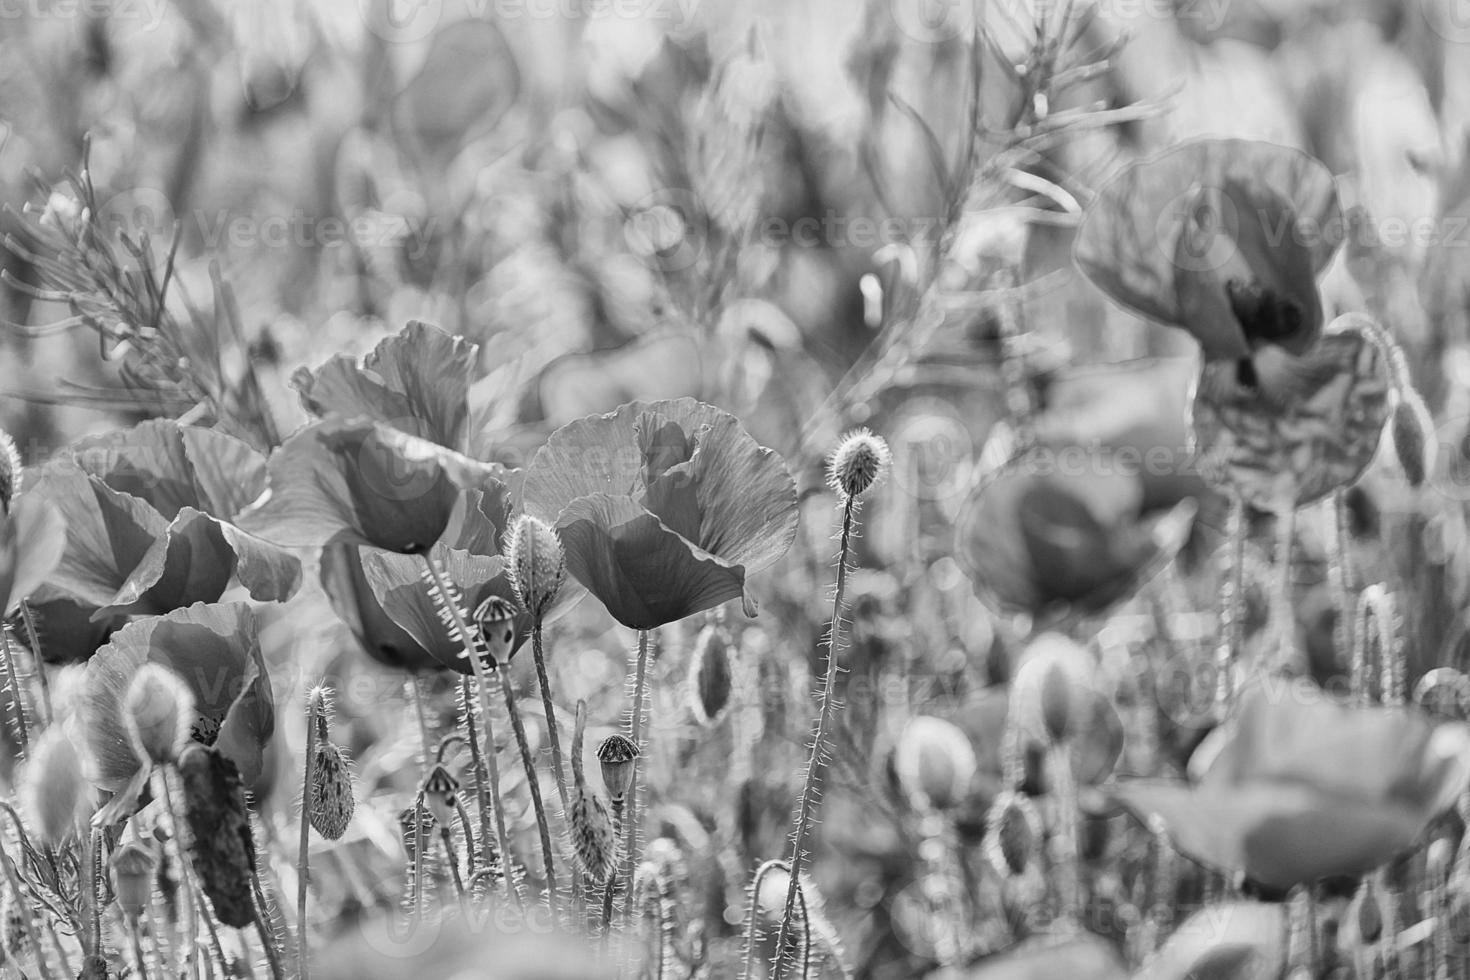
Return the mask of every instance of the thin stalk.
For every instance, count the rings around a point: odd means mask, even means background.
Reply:
[[[570,799],[560,739],[559,726],[556,717],[545,660],[542,622],[538,618],[534,625],[532,635],[532,650],[539,688],[547,721],[548,739],[553,765],[553,770],[563,814],[570,813]]]
[[[55,718],[52,705],[49,684],[41,651],[40,637],[34,621],[34,615],[27,600],[22,600],[20,604],[21,617],[27,633],[33,660],[35,673],[38,679],[46,720],[48,724]]]
[[[198,924],[201,919],[206,923],[211,934],[212,946],[222,959],[223,954],[214,927],[213,916],[195,886],[193,869],[181,830],[181,809],[177,806],[171,778],[172,774],[167,768],[161,768],[154,774],[160,787],[160,793],[169,816],[169,830],[184,896],[182,916],[184,933],[184,944],[192,958],[198,946]]]
[[[320,687],[311,691],[308,698],[306,725],[307,730],[303,782],[302,806],[299,823],[297,908],[298,974],[301,980],[309,980],[309,955],[307,929],[307,904],[309,885],[310,820],[309,815],[315,767],[319,725],[325,726],[322,693]]]
[[[518,905],[520,901],[518,892],[512,885],[512,853],[506,828],[502,801],[500,795],[498,766],[491,729],[491,712],[486,673],[474,640],[459,604],[453,597],[441,572],[426,552],[422,557],[433,584],[443,605],[449,612],[461,643],[474,673],[475,689],[486,738],[484,756],[490,782],[489,789],[494,815],[506,890],[515,895]],[[468,703],[465,712],[470,713]]]
[[[285,980],[273,926],[258,868],[252,862],[250,872],[255,901],[252,903],[254,923],[273,980]]]
[[[37,931],[36,920],[28,906],[24,915],[26,937],[41,974],[49,980],[50,974]],[[9,856],[0,844],[0,864],[3,868],[9,887],[17,903],[22,903],[22,896],[20,876]]]
[[[639,814],[638,809],[640,784],[643,776],[642,753],[633,760],[633,777],[627,795],[625,825],[622,829],[624,841],[624,878],[630,899],[634,873],[639,856],[638,851]],[[628,737],[635,746],[641,745],[644,726],[647,696],[647,673],[650,643],[649,630],[639,630],[635,671],[629,720]],[[625,927],[631,914],[631,901],[624,901],[623,917]],[[610,876],[609,892],[616,877]]]
[[[534,759],[532,754],[524,725],[517,706],[511,682],[509,658],[497,664],[497,679],[502,692],[525,772],[538,827],[546,878],[546,892],[549,900],[554,906],[556,883],[554,865],[554,853]]]
[[[812,742],[812,750],[796,815],[788,891],[777,939],[776,959],[771,976],[777,980],[783,976],[788,956],[788,939],[792,921],[798,906],[800,882],[808,838],[815,815],[819,787],[829,750],[827,744],[837,708],[835,689],[840,666],[838,656],[842,638],[842,620],[855,512],[858,504],[857,498],[849,495],[844,501],[837,576],[834,591],[832,620],[827,642],[827,660],[817,724]]]
[[[1328,577],[1335,612],[1333,636],[1335,657],[1341,658],[1352,648],[1352,629],[1355,610],[1351,590],[1351,575],[1348,562],[1347,516],[1343,493],[1339,491],[1332,494],[1325,503],[1324,536]]]
[[[426,770],[432,751],[432,740],[424,704],[425,696],[422,687],[422,679],[418,672],[410,673],[407,685],[409,699],[413,705],[420,736],[420,767]]]
[[[489,800],[490,776],[474,719],[473,707],[475,703],[471,678],[463,677],[461,684],[462,722],[470,750],[472,767],[475,773],[477,793],[479,803],[478,812],[480,831],[481,862],[487,871],[493,866],[492,851],[495,839],[492,829],[492,815]]]
[[[20,751],[23,756],[28,754],[29,740],[28,724],[25,716],[24,699],[8,629],[0,625],[0,650],[4,657],[7,680],[11,689],[13,706],[15,714],[16,730]]]
[[[1220,624],[1220,641],[1216,654],[1217,683],[1216,692],[1216,703],[1221,719],[1227,714],[1234,697],[1234,663],[1239,644],[1243,619],[1244,569],[1246,526],[1243,500],[1232,494],[1227,529],[1228,562],[1221,591]]]
[[[460,867],[458,854],[454,844],[451,825],[446,824],[441,826],[441,838],[446,852],[447,862],[450,868],[457,897],[462,909],[466,906],[467,898],[463,877]]]
[[[610,869],[603,895],[603,937],[605,945],[612,932],[615,893],[619,876],[619,871],[616,861]],[[621,834],[624,822],[625,802],[621,799],[613,799],[611,803],[614,834],[614,840]]]
[[[1297,511],[1294,496],[1283,501],[1277,512],[1277,536],[1276,557],[1278,577],[1273,597],[1271,614],[1277,645],[1276,664],[1278,669],[1291,668],[1297,656],[1295,633],[1295,616],[1292,600],[1293,572],[1292,563]]]
[[[138,917],[129,915],[126,919],[126,927],[129,937],[132,955],[136,965],[137,974],[141,980],[148,980],[147,962],[142,943]]]

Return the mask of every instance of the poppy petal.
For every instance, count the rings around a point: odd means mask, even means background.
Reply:
[[[571,502],[556,524],[566,550],[568,571],[600,599],[616,620],[632,629],[653,629],[744,595],[745,569],[707,552],[675,533],[630,497],[596,494]]]
[[[483,486],[500,468],[481,463],[430,442],[378,423],[335,419],[305,427],[272,454],[269,463],[269,489],[237,522],[244,530],[280,546],[319,547],[336,540],[405,553],[425,552],[443,533],[461,489]]]
[[[66,546],[66,529],[60,511],[44,498],[33,494],[24,494],[14,501],[8,514],[0,516],[0,613],[8,614],[43,584],[62,560]]]
[[[326,546],[322,551],[320,561],[321,585],[338,617],[349,629],[366,655],[387,666],[412,672],[442,669],[443,665],[385,611],[367,580],[362,563],[363,550],[355,545],[339,543]]]
[[[93,607],[109,606],[130,578],[136,583],[134,599],[162,576],[167,553],[167,521],[142,500],[108,488],[98,480],[74,469],[46,467],[30,482],[30,492],[51,502],[60,512],[66,526],[66,547],[60,562],[47,579],[49,585]]]
[[[1280,976],[1284,970],[1287,951],[1287,908],[1280,904],[1256,902],[1234,902],[1208,906],[1193,914],[1173,932],[1163,946],[1144,965],[1136,980],[1204,980],[1210,978],[1237,980],[1266,980]]]
[[[367,418],[463,453],[465,446],[469,388],[478,360],[478,347],[433,325],[411,320],[398,334],[385,339],[358,364],[350,356],[338,355],[316,370],[300,369],[292,379],[307,410],[318,417],[334,416]]]

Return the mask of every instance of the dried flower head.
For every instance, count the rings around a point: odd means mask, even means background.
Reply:
[[[695,720],[705,726],[713,725],[720,719],[730,703],[732,691],[732,643],[728,630],[722,625],[712,624],[705,627],[697,637],[691,661],[689,686],[690,708]]]
[[[254,906],[251,886],[255,851],[245,800],[244,787],[238,768],[231,760],[212,748],[191,743],[179,756],[178,767],[182,782],[184,815],[189,837],[188,846],[191,862],[220,922],[232,928],[245,928],[254,921]]]
[[[338,840],[344,835],[356,809],[350,768],[340,749],[330,741],[320,740],[316,746],[307,810],[310,824],[321,836],[329,840]]]
[[[538,620],[544,617],[563,586],[566,573],[565,553],[557,532],[544,521],[530,515],[521,515],[510,525],[506,553],[513,585],[517,595],[527,610]]]
[[[516,635],[515,622],[517,611],[511,603],[500,597],[491,595],[475,609],[473,618],[479,630],[486,660],[492,666],[507,661],[513,652]]]
[[[151,850],[138,844],[130,843],[122,845],[113,855],[110,863],[113,883],[118,905],[128,917],[136,919],[146,911],[151,897],[153,877],[157,862]]]
[[[606,737],[599,745],[597,751],[605,786],[614,803],[621,803],[634,782],[636,760],[641,754],[637,744],[625,736],[616,733]]]
[[[144,758],[156,766],[173,762],[190,738],[196,715],[194,694],[174,671],[160,664],[146,662],[138,670],[130,683],[124,699],[124,720],[135,747]]]
[[[426,807],[441,826],[451,826],[457,810],[458,796],[461,786],[460,782],[441,764],[436,764],[425,777],[421,790]]]
[[[865,428],[859,428],[846,435],[830,459],[828,469],[828,485],[845,500],[860,497],[880,482],[891,464],[891,453],[885,441]]]
[[[23,466],[17,447],[8,432],[0,428],[0,513],[8,514],[13,500],[23,489]]]
[[[605,882],[614,868],[617,854],[617,841],[607,809],[602,800],[579,784],[573,790],[569,818],[571,840],[577,861],[587,876],[599,884]]]
[[[81,761],[75,746],[58,724],[45,730],[32,744],[21,787],[22,804],[41,840],[48,845],[59,845],[73,833],[77,825],[90,811],[91,791],[83,773]]]

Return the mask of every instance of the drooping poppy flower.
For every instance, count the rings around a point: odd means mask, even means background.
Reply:
[[[460,490],[482,487],[502,470],[387,425],[361,419],[333,419],[309,425],[295,434],[271,455],[268,466],[268,490],[242,515],[238,523],[248,531],[281,546],[318,547],[339,543],[363,545],[405,554],[424,554],[438,540],[448,523]]]
[[[123,717],[123,703],[133,678],[141,666],[151,662],[171,669],[193,693],[197,716],[192,729],[193,739],[212,746],[235,763],[248,783],[258,777],[262,769],[265,748],[274,731],[274,702],[268,674],[261,653],[254,611],[246,603],[198,604],[160,616],[138,619],[119,630],[87,663],[79,691],[77,739],[87,747],[87,777],[100,788],[120,794],[124,808],[135,798],[149,767],[140,756]]]
[[[619,623],[634,629],[655,628],[740,597],[751,615],[755,606],[745,587],[747,575],[770,566],[787,551],[796,533],[798,513],[795,484],[778,455],[756,443],[733,416],[691,398],[672,401],[627,404],[611,413],[579,419],[560,428],[534,457],[523,483],[526,511],[556,526],[566,550],[568,572],[600,599]]]
[[[1324,316],[1315,281],[1340,245],[1345,229],[1331,172],[1317,160],[1297,150],[1268,143],[1231,139],[1195,140],[1129,165],[1100,191],[1078,231],[1073,255],[1082,271],[1114,300],[1144,317],[1188,331],[1199,342],[1207,360],[1242,361],[1269,345],[1299,356],[1307,352],[1321,332]]]
[[[1286,889],[1326,878],[1366,873],[1410,848],[1433,820],[1470,787],[1470,727],[1458,722],[1437,725],[1415,708],[1344,706],[1313,690],[1310,697],[1273,697],[1259,685],[1244,693],[1234,723],[1215,740],[1218,750],[1200,764],[1194,783],[1142,780],[1126,782],[1117,792],[1119,800],[1142,819],[1161,818],[1176,846],[1192,859],[1272,888]],[[1211,752],[1210,739],[1195,754]]]
[[[300,582],[298,559],[240,529],[233,520],[264,483],[265,458],[243,443],[217,432],[159,420],[78,442],[31,476],[32,491],[57,507],[66,525],[66,545],[61,559],[36,597],[37,608],[79,606],[97,623],[127,615],[160,614],[198,602],[213,602],[237,579],[256,600],[273,601],[289,598]],[[43,646],[43,655],[52,661],[57,655]]]

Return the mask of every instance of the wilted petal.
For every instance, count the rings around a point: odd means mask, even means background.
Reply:
[[[350,357],[340,354],[316,370],[300,369],[292,379],[308,411],[320,417],[367,418],[460,452],[465,451],[468,392],[478,358],[478,347],[433,325],[411,320],[397,335],[384,339],[359,365]]]
[[[744,595],[745,569],[703,550],[680,536],[628,497],[596,494],[575,501],[563,510],[557,525],[567,556],[568,571],[601,600],[616,620],[632,629],[653,629]]]
[[[260,776],[264,749],[274,730],[274,704],[268,676],[261,656],[253,611],[246,603],[199,604],[161,616],[137,620],[122,628],[87,664],[79,696],[79,719],[89,751],[89,776],[100,788],[116,791],[129,784],[143,764],[134,750],[122,720],[121,707],[134,674],[145,661],[160,664],[174,671],[193,692],[201,720],[196,729],[214,734],[213,744],[236,764],[248,782]]]
[[[483,486],[499,469],[381,424],[359,421],[330,421],[314,424],[294,435],[269,458],[269,491],[237,521],[246,530],[278,545],[319,547],[338,540],[404,553],[425,552],[444,531],[461,490]]]

